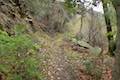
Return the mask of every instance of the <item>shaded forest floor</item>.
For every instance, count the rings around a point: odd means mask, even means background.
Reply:
[[[46,76],[47,80],[113,80],[111,78],[112,72],[111,74],[113,63],[113,58],[107,55],[103,55],[97,56],[94,55],[89,52],[89,49],[84,48],[79,46],[75,44],[69,40],[64,38],[64,35],[59,34],[55,37],[52,37],[52,38],[47,35],[39,33],[38,33],[33,35],[37,37],[36,38],[37,40],[41,40],[39,41],[43,43],[40,43],[41,47],[39,51],[41,58],[43,58],[43,72]]]

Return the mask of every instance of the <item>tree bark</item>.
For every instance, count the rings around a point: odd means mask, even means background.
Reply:
[[[117,3],[114,1],[113,0],[113,4],[115,8],[117,16],[117,41],[116,45],[115,58],[115,62],[113,70],[113,80],[120,80],[120,3],[117,2]],[[118,1],[119,1],[120,0],[118,0]]]
[[[106,0],[102,0],[104,13],[105,17],[105,20],[107,28],[107,33],[113,32],[112,31],[112,27],[110,17],[108,13],[108,8],[107,4],[109,4],[104,1]],[[108,36],[109,47],[109,51],[112,56],[113,54],[114,48],[113,50],[114,46],[114,45],[113,41],[114,43],[113,35],[108,35],[107,38]]]

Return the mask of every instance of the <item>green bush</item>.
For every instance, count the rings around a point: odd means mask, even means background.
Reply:
[[[24,28],[27,26],[22,26],[22,24],[18,24],[20,25],[16,25],[14,31],[16,35],[10,36],[4,31],[1,31],[0,29],[0,76],[5,77],[5,80],[34,80],[32,79],[37,80],[43,80],[44,78],[44,77],[40,69],[40,60],[37,60],[37,53],[36,49],[37,50],[35,43],[33,43],[33,41],[30,36],[22,32],[26,31],[25,30]],[[32,54],[35,53],[36,53],[36,54]]]
[[[12,36],[10,36],[5,32],[0,31],[0,54],[12,54],[22,52],[24,51],[25,54],[29,49],[31,49],[33,46],[31,39],[26,35]]]
[[[89,60],[84,61],[84,63],[83,63],[86,69],[86,71],[88,74],[93,76],[95,80],[99,80],[101,78],[102,74],[102,69],[95,64],[93,60],[87,59]]]
[[[73,0],[65,0],[64,6],[66,10],[70,13],[75,13],[76,11],[75,7],[76,5],[75,1],[74,3]]]

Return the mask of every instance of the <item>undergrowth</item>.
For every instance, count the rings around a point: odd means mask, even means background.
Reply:
[[[40,64],[41,64],[41,61],[36,58],[37,54],[37,48],[39,48],[38,45],[35,44],[32,39],[28,34],[23,33],[25,30],[25,26],[23,26],[19,24],[18,26],[17,24],[14,30],[15,32],[19,32],[18,33],[14,33],[17,35],[10,36],[4,31],[0,30],[0,80],[44,80],[44,76],[42,72]],[[17,31],[20,30],[22,31]]]

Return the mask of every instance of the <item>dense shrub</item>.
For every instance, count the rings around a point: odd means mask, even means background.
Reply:
[[[22,26],[19,24],[20,25],[16,25],[16,27],[14,31],[18,33],[14,33],[17,34],[13,36],[9,36],[6,32],[0,30],[0,80],[4,80],[2,79],[9,80],[34,80],[32,79],[37,80],[43,80],[43,78],[44,78],[42,73],[40,69],[40,61],[36,58],[36,54],[35,54],[37,49],[36,48],[35,42],[34,44],[33,42],[29,35],[28,35],[24,33],[23,33],[25,29],[23,29],[22,30]],[[24,28],[26,26],[23,27]],[[20,28],[21,27],[21,30]]]

